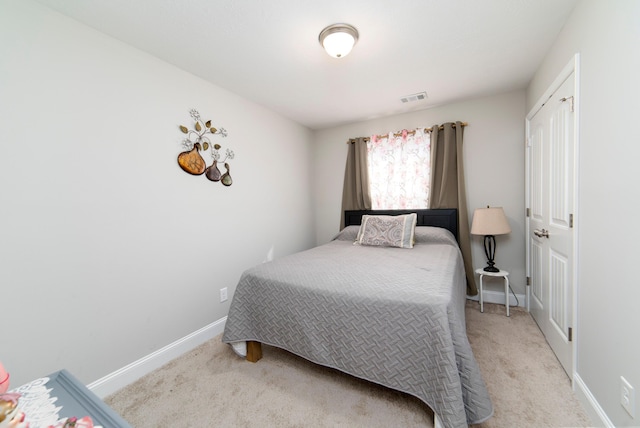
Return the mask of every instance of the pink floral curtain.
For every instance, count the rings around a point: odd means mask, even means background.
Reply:
[[[368,154],[368,166],[372,207],[374,209],[423,209],[429,207],[429,184],[431,172],[430,135],[420,128],[413,131],[404,130],[398,134],[390,133],[387,137],[381,138],[374,135],[367,146]]]

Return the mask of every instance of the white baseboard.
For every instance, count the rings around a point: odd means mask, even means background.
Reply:
[[[136,361],[87,385],[89,389],[102,399],[124,387],[132,383],[138,379],[209,340],[223,333],[227,317],[224,317]]]
[[[504,292],[501,291],[485,290],[483,294],[484,303],[488,303],[505,304],[505,297]],[[514,306],[517,304],[521,307],[526,307],[525,295],[521,294],[516,294],[518,301],[518,303],[514,297],[514,295],[510,293],[509,296],[509,302],[510,306]],[[470,300],[479,301],[479,295],[474,296],[467,296],[467,299]]]
[[[575,372],[574,379],[575,393],[587,414],[593,422],[601,422],[603,425],[596,425],[608,428],[615,428],[615,426],[606,414],[586,385],[579,375]]]

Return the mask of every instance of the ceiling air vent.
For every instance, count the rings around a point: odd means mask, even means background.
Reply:
[[[406,103],[420,101],[424,100],[428,97],[427,96],[426,92],[422,92],[418,93],[401,97],[400,99],[402,103]]]

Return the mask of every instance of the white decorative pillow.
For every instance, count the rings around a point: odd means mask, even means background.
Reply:
[[[384,246],[404,248],[413,248],[415,228],[417,220],[417,215],[413,213],[411,214],[393,216],[389,215],[363,215],[361,224],[355,244],[375,246]]]

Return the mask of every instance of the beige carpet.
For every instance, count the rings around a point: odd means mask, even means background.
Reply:
[[[219,336],[110,396],[105,401],[136,428],[153,427],[238,427],[247,426],[272,427],[433,427],[433,417],[430,408],[416,398],[314,364],[276,348],[263,345],[263,359],[253,365],[236,356],[228,345],[221,344]],[[511,308],[511,318],[506,318],[503,305],[485,304],[485,312],[480,314],[478,302],[467,302],[467,324],[468,336],[493,402],[496,413],[489,421],[473,427],[585,427],[591,424],[571,390],[569,380],[529,314],[520,308]]]

